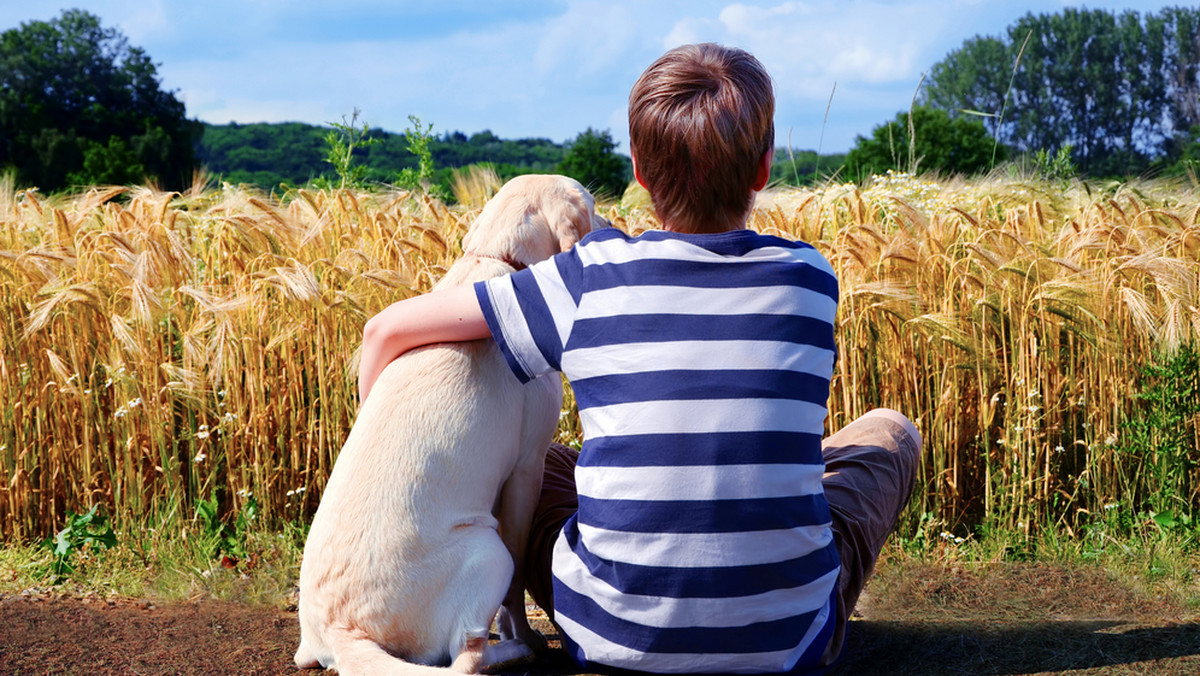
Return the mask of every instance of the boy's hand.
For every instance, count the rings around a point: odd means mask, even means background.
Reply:
[[[365,325],[359,372],[360,407],[364,402],[378,377],[391,361],[410,349],[435,343],[464,341],[491,337],[490,332],[472,285],[468,285],[436,291],[397,302],[386,308],[370,319]]]

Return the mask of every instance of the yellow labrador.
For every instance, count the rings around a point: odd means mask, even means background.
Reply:
[[[526,657],[545,640],[526,622],[522,570],[530,520],[538,499],[546,449],[556,427],[563,393],[558,378],[540,378],[523,386],[511,374],[493,340],[430,346],[409,352],[387,366],[364,404],[332,471],[306,542],[300,575],[299,616],[302,638],[294,660],[299,668],[328,667],[345,674],[424,673],[433,665],[450,665],[455,671],[476,672],[486,665]],[[603,220],[595,214],[593,197],[576,181],[559,176],[525,176],[512,179],[488,202],[464,239],[465,255],[450,268],[438,287],[463,285],[511,272],[567,249]],[[488,630],[499,609],[500,645],[487,646]]]

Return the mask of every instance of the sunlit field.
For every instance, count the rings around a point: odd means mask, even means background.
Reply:
[[[67,517],[99,503],[115,523],[154,525],[170,518],[193,519],[201,502],[214,500],[221,515],[241,514],[252,501],[260,521],[277,528],[309,519],[357,410],[356,364],[364,320],[391,302],[429,289],[461,251],[462,236],[495,182],[477,174],[452,207],[416,192],[300,189],[280,195],[201,181],[185,194],[107,187],[50,197],[0,184],[0,364],[0,538],[22,542],[55,533]],[[830,432],[873,406],[889,406],[912,416],[925,438],[918,487],[901,527],[903,537],[966,537],[982,528],[1029,534],[1051,530],[1071,536],[1118,518],[1128,527],[1192,528],[1200,487],[1195,345],[1200,328],[1200,192],[1193,181],[1102,185],[996,177],[971,181],[919,179],[892,173],[864,187],[831,183],[814,190],[781,189],[761,195],[750,225],[758,231],[811,242],[832,261],[841,282],[837,365],[830,400]],[[657,226],[643,193],[630,190],[620,202],[600,207],[615,226],[634,232]],[[577,423],[570,409],[562,417],[559,440],[577,442]]]

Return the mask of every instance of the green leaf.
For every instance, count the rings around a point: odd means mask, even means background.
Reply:
[[[1179,525],[1179,522],[1172,511],[1162,511],[1151,516],[1152,520],[1161,527],[1165,529],[1173,528]]]

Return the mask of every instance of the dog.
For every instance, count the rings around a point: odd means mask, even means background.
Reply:
[[[526,659],[545,646],[545,639],[528,624],[524,603],[523,564],[531,517],[540,493],[545,452],[556,428],[562,401],[561,380],[547,376],[522,385],[511,373],[493,339],[419,347],[387,365],[362,406],[329,478],[305,544],[299,582],[300,644],[294,659],[299,668],[333,667],[343,675],[446,673],[430,664],[472,674],[489,665]],[[608,224],[594,212],[594,198],[575,180],[560,176],[541,175],[512,178],[486,205],[463,239],[464,252],[435,288],[463,285],[509,273],[568,249],[594,227]],[[489,629],[498,612],[501,643],[488,646]]]

